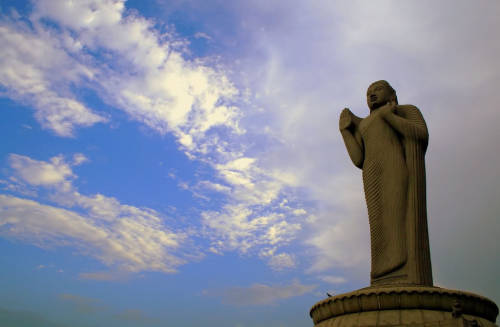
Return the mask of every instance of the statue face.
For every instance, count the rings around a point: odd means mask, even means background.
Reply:
[[[393,97],[393,92],[389,86],[385,85],[385,83],[377,83],[377,82],[369,86],[367,93],[367,101],[368,107],[372,110],[376,109],[388,103]]]

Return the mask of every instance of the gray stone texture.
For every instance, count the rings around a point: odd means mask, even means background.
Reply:
[[[484,297],[471,293],[435,287],[413,286],[384,286],[382,287],[369,287],[352,292],[330,297],[315,304],[310,311],[310,315],[314,322],[316,327],[345,326],[476,326],[491,327],[496,326],[494,322],[498,313],[498,308],[492,301]]]

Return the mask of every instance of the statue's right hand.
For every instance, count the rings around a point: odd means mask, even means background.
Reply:
[[[352,117],[352,113],[348,108],[344,108],[342,112],[341,113],[339,121],[339,128],[341,131],[348,128],[353,124]]]

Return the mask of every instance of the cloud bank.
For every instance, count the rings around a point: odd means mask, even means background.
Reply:
[[[304,217],[300,203],[294,203],[290,188],[295,182],[293,176],[278,169],[263,169],[258,158],[248,155],[246,130],[240,124],[244,111],[240,105],[245,102],[245,95],[229,79],[225,68],[214,58],[189,58],[186,41],[178,37],[166,26],[126,9],[124,0],[92,1],[76,2],[56,1],[37,1],[29,17],[3,17],[2,26],[5,40],[10,45],[2,50],[0,66],[5,77],[0,81],[8,91],[5,95],[34,107],[35,116],[42,126],[61,136],[75,136],[75,128],[113,120],[113,113],[98,113],[96,109],[87,108],[74,89],[92,90],[104,103],[124,112],[132,119],[142,123],[162,135],[168,133],[174,135],[179,147],[189,158],[208,164],[214,171],[215,181],[201,181],[195,187],[203,191],[218,192],[225,198],[223,206],[217,209],[203,210],[200,214],[203,230],[211,241],[210,251],[217,253],[228,251],[267,253],[263,256],[275,270],[295,266],[293,256],[277,249],[296,237]],[[98,195],[91,197],[67,193],[55,195],[57,203],[84,208],[90,216],[125,214],[131,208],[115,203],[118,200]],[[28,184],[38,186],[53,182],[50,178],[63,178],[63,167],[58,167],[60,176],[46,170],[58,163],[54,162],[40,171],[37,177],[48,180],[29,180]],[[60,99],[69,99],[58,107],[53,104],[41,104],[35,99],[49,99],[51,94]],[[30,45],[33,41],[42,43],[35,53]],[[69,182],[71,176],[67,176],[66,186],[71,189]],[[283,200],[291,202],[286,206],[280,206]],[[129,220],[127,228],[131,229],[133,222]]]
[[[0,232],[3,236],[21,239],[43,246],[74,246],[83,254],[92,256],[107,266],[123,272],[160,271],[167,273],[175,272],[177,267],[186,262],[178,253],[187,237],[185,233],[172,230],[164,225],[164,218],[154,210],[146,208],[140,208],[120,203],[117,199],[100,194],[89,196],[81,194],[73,185],[72,180],[78,177],[72,172],[72,167],[85,161],[81,154],[74,155],[71,161],[66,161],[62,155],[51,158],[48,162],[35,160],[25,156],[10,154],[9,161],[13,172],[10,184],[24,184],[38,192],[48,191],[46,198],[55,205],[9,195],[0,195]],[[99,279],[92,275],[81,275],[85,278]]]

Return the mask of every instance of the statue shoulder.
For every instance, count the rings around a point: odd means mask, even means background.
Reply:
[[[416,111],[420,112],[420,110],[414,105],[409,104],[406,104],[402,105],[398,105],[396,106],[398,109],[412,111]]]
[[[396,113],[401,116],[404,117],[411,117],[423,119],[423,116],[419,108],[414,105],[409,104],[406,104],[402,105],[397,105],[396,108]]]

